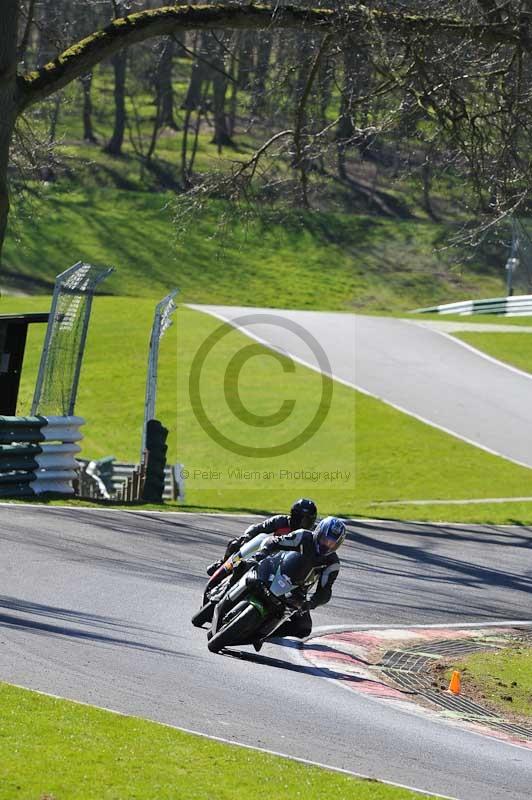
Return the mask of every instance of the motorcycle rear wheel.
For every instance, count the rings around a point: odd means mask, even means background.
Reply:
[[[210,652],[217,653],[222,649],[233,644],[239,644],[249,636],[256,629],[263,618],[259,611],[253,605],[247,605],[247,607],[235,617],[226,625],[221,628],[208,642],[208,648]]]
[[[207,601],[200,609],[191,619],[192,624],[196,627],[202,627],[205,622],[211,622],[214,613],[215,603],[211,601]]]

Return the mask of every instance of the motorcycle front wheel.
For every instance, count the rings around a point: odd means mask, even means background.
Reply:
[[[219,630],[208,642],[208,648],[210,652],[217,653],[225,647],[242,643],[257,629],[263,618],[259,611],[253,605],[247,605],[244,609]]]
[[[211,622],[214,613],[215,603],[212,601],[207,601],[202,607],[191,619],[192,624],[197,627],[202,627],[205,622]]]

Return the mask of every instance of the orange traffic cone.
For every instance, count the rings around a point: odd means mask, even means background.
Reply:
[[[453,671],[449,686],[448,691],[456,695],[460,694],[461,688],[461,676],[459,671]]]

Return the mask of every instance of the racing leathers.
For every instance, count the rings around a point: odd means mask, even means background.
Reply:
[[[291,532],[290,516],[286,515],[274,515],[257,524],[251,525],[246,529],[243,535],[228,542],[223,558],[210,565],[207,569],[207,574],[212,577],[208,585],[212,588],[221,580],[224,575],[223,566],[228,559],[242,547],[247,543],[260,534],[270,534],[276,536],[280,536]]]
[[[208,567],[207,573],[210,577],[207,587],[206,592],[209,592],[222,581],[233,568],[227,560],[244,545],[260,534],[270,534],[275,537],[284,535],[291,531],[290,522],[290,517],[287,515],[275,515],[257,524],[249,526],[241,537],[232,540],[228,543],[224,557]]]
[[[267,518],[263,522],[251,525],[247,528],[242,536],[229,542],[224,557],[225,560],[244,545],[260,534],[270,534],[277,537],[290,533],[292,529],[290,523],[290,516],[281,514]]]
[[[335,551],[322,555],[317,552],[314,537],[311,531],[299,529],[288,534],[277,537],[273,536],[266,540],[254,558],[258,560],[280,549],[298,551],[308,559],[310,567],[309,575],[305,583],[306,592],[316,585],[315,590],[311,597],[303,603],[302,610],[285,623],[275,632],[275,636],[293,636],[299,638],[304,638],[310,635],[312,628],[312,621],[309,611],[317,607],[328,603],[331,598],[333,585],[338,575],[340,567],[340,561]]]

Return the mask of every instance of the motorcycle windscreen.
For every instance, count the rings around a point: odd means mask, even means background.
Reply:
[[[259,578],[269,584],[270,591],[277,596],[286,595],[293,591],[295,587],[303,584],[307,577],[312,566],[304,556],[296,551],[277,553],[264,559],[259,565]]]
[[[279,566],[270,584],[269,588],[272,594],[278,597],[280,597],[291,594],[295,587],[290,578],[282,573],[281,565]]]

